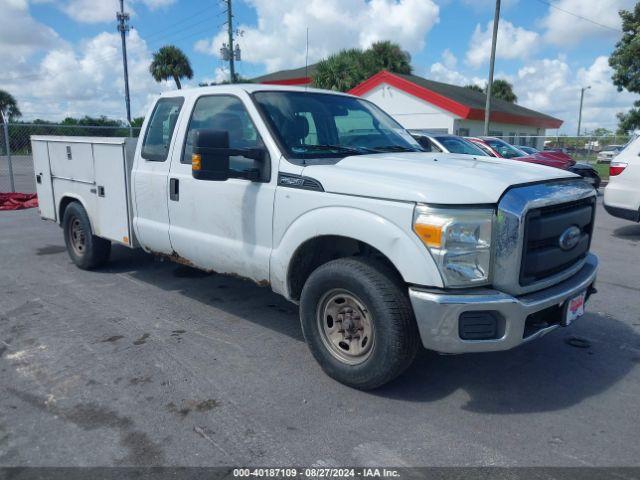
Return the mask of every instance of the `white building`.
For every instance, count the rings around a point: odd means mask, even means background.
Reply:
[[[349,92],[371,101],[393,116],[403,127],[413,130],[423,130],[467,136],[478,136],[483,135],[486,95],[463,87],[433,81],[414,75],[406,75],[381,71],[358,85]],[[501,137],[513,144],[528,145],[543,149],[546,129],[558,129],[564,121],[545,114],[505,101],[494,99],[492,103],[490,135]],[[311,83],[315,65],[305,68],[277,72],[253,79],[261,83],[293,85],[302,85]]]

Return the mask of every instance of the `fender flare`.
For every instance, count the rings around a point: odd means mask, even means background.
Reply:
[[[88,209],[83,200],[80,196],[74,193],[66,192],[60,195],[60,199],[57,203],[56,208],[56,215],[59,215],[58,223],[62,228],[63,216],[62,214],[61,216],[60,207],[65,199],[70,199],[73,201],[77,201],[83,208],[87,214],[91,228],[93,234],[96,235],[94,224]]]
[[[406,283],[426,286],[443,287],[442,278],[429,252],[416,235],[401,228],[389,220],[371,211],[350,207],[329,206],[312,210],[299,217],[288,226],[277,246],[273,250],[270,261],[270,278],[272,289],[290,299],[288,280],[290,265],[298,248],[311,239],[328,235],[345,237],[360,241],[374,247],[387,257],[399,272]]]

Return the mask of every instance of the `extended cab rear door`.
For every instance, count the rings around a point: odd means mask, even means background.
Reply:
[[[145,121],[136,152],[136,163],[132,178],[135,206],[134,226],[140,244],[151,251],[170,255],[173,252],[169,236],[168,194],[168,178],[171,154],[176,144],[176,127],[183,111],[184,98],[180,96],[159,98],[149,118]]]
[[[239,171],[258,169],[260,173],[260,180],[233,178],[223,181],[200,180],[193,178],[191,165],[193,132],[199,129],[226,130],[229,134],[229,146],[234,149],[251,148],[265,148],[263,138],[268,134],[246,92],[223,93],[221,88],[220,93],[204,94],[189,100],[188,112],[180,125],[177,136],[183,142],[173,149],[170,176],[169,201],[170,239],[175,252],[181,257],[201,268],[213,270],[220,273],[230,273],[249,278],[257,282],[269,281],[269,261],[272,244],[272,217],[277,175],[277,157],[267,154],[263,161],[257,161],[241,156],[230,156],[230,168]]]

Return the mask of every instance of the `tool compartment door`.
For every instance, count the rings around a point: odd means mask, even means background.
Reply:
[[[42,140],[32,140],[32,152],[36,182],[36,187],[39,209],[41,217],[47,219],[56,220],[56,213],[51,174],[48,146],[47,142]]]
[[[51,173],[54,177],[62,179],[90,183],[94,183],[94,172],[92,146],[91,139],[89,138],[78,137],[77,140],[66,142],[64,138],[59,141],[49,141],[49,153],[51,168]]]
[[[93,152],[95,175],[95,183],[97,206],[96,210],[97,214],[94,227],[96,235],[128,246],[132,246],[132,241],[127,179],[124,140],[120,143],[93,143]]]

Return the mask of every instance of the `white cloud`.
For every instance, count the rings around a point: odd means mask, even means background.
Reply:
[[[616,113],[629,110],[638,96],[626,92],[618,92],[611,80],[612,72],[606,56],[598,56],[589,66],[572,69],[563,55],[556,58],[548,58],[530,61],[513,75],[508,75],[500,72],[496,74],[496,78],[505,79],[513,84],[514,91],[518,97],[518,104],[556,117],[564,121],[560,131],[574,136],[576,132],[581,87],[592,86],[585,93],[582,124],[583,131],[602,127],[615,130],[617,126]],[[449,69],[442,63],[435,63],[425,73],[425,77],[434,80],[459,85],[475,84],[484,87],[486,80],[478,77],[466,75],[456,69]]]
[[[474,10],[478,11],[489,10],[494,11],[496,3],[495,0],[461,0],[462,3],[468,7],[472,7]],[[505,10],[517,4],[519,0],[503,0],[501,3],[501,10]]]
[[[533,31],[527,30],[521,27],[516,27],[510,22],[505,20],[501,20],[498,27],[498,35],[496,51],[496,57],[504,59],[527,59],[536,48],[539,41],[539,34]],[[493,21],[489,21],[486,26],[486,29],[482,29],[481,25],[477,25],[472,35],[466,55],[466,61],[472,66],[477,67],[488,61],[490,57],[492,39]]]
[[[612,29],[619,29],[622,25],[617,11],[623,9],[632,9],[635,4],[635,0],[555,0],[549,8],[548,13],[541,22],[541,26],[545,29],[544,36],[545,40],[562,47],[569,45],[576,45],[584,39],[606,37],[617,38],[620,34]],[[579,18],[565,12],[570,12],[576,15],[593,20],[593,22]],[[605,29],[602,25],[610,27]]]
[[[116,22],[116,12],[120,10],[118,0],[68,0],[63,3],[59,3],[59,7],[71,18],[76,21],[82,23],[95,23]],[[134,8],[136,4],[142,4],[151,10],[155,10],[167,7],[176,2],[176,0],[125,0],[125,11],[133,16],[137,15]]]
[[[54,30],[31,17],[26,0],[0,0],[0,49],[0,77],[4,79],[33,74],[32,67],[28,60],[32,54],[40,49],[60,46],[63,42]]]
[[[456,68],[457,62],[457,58],[448,48],[443,51],[441,55],[444,66],[449,69],[453,69]]]
[[[26,119],[36,117],[59,120],[67,116],[104,115],[113,118],[125,118],[124,95],[124,85],[119,34],[103,32],[82,43],[78,50],[66,45],[50,50],[38,64],[36,77],[8,83],[7,89],[15,95]],[[148,70],[151,54],[144,40],[133,30],[128,37],[127,47],[132,109],[132,117],[143,115],[154,96],[165,90],[175,88],[173,84],[165,82],[158,84],[153,80]]]
[[[564,120],[562,131],[571,134],[576,133],[580,94],[581,87],[592,86],[585,94],[582,128],[588,130],[603,127],[615,130],[617,124],[616,113],[628,110],[637,96],[624,92],[618,92],[611,80],[611,70],[606,56],[598,56],[590,66],[580,68],[576,71],[572,71],[565,58],[561,56],[554,59],[544,59],[531,62],[525,67],[521,68],[513,79],[515,92],[518,96],[521,105],[550,114]]]
[[[305,2],[294,0],[248,0],[249,4],[257,10],[257,26],[241,25],[237,28],[245,32],[238,42],[242,49],[244,61],[265,64],[268,71],[304,66],[307,26],[309,30],[309,62],[315,62],[343,48],[358,47],[366,48],[378,40],[393,40],[410,52],[416,52],[424,48],[426,35],[439,19],[439,7],[431,0],[309,0]],[[195,50],[217,56],[220,48],[226,40],[226,32],[221,30],[215,37],[196,42]]]

